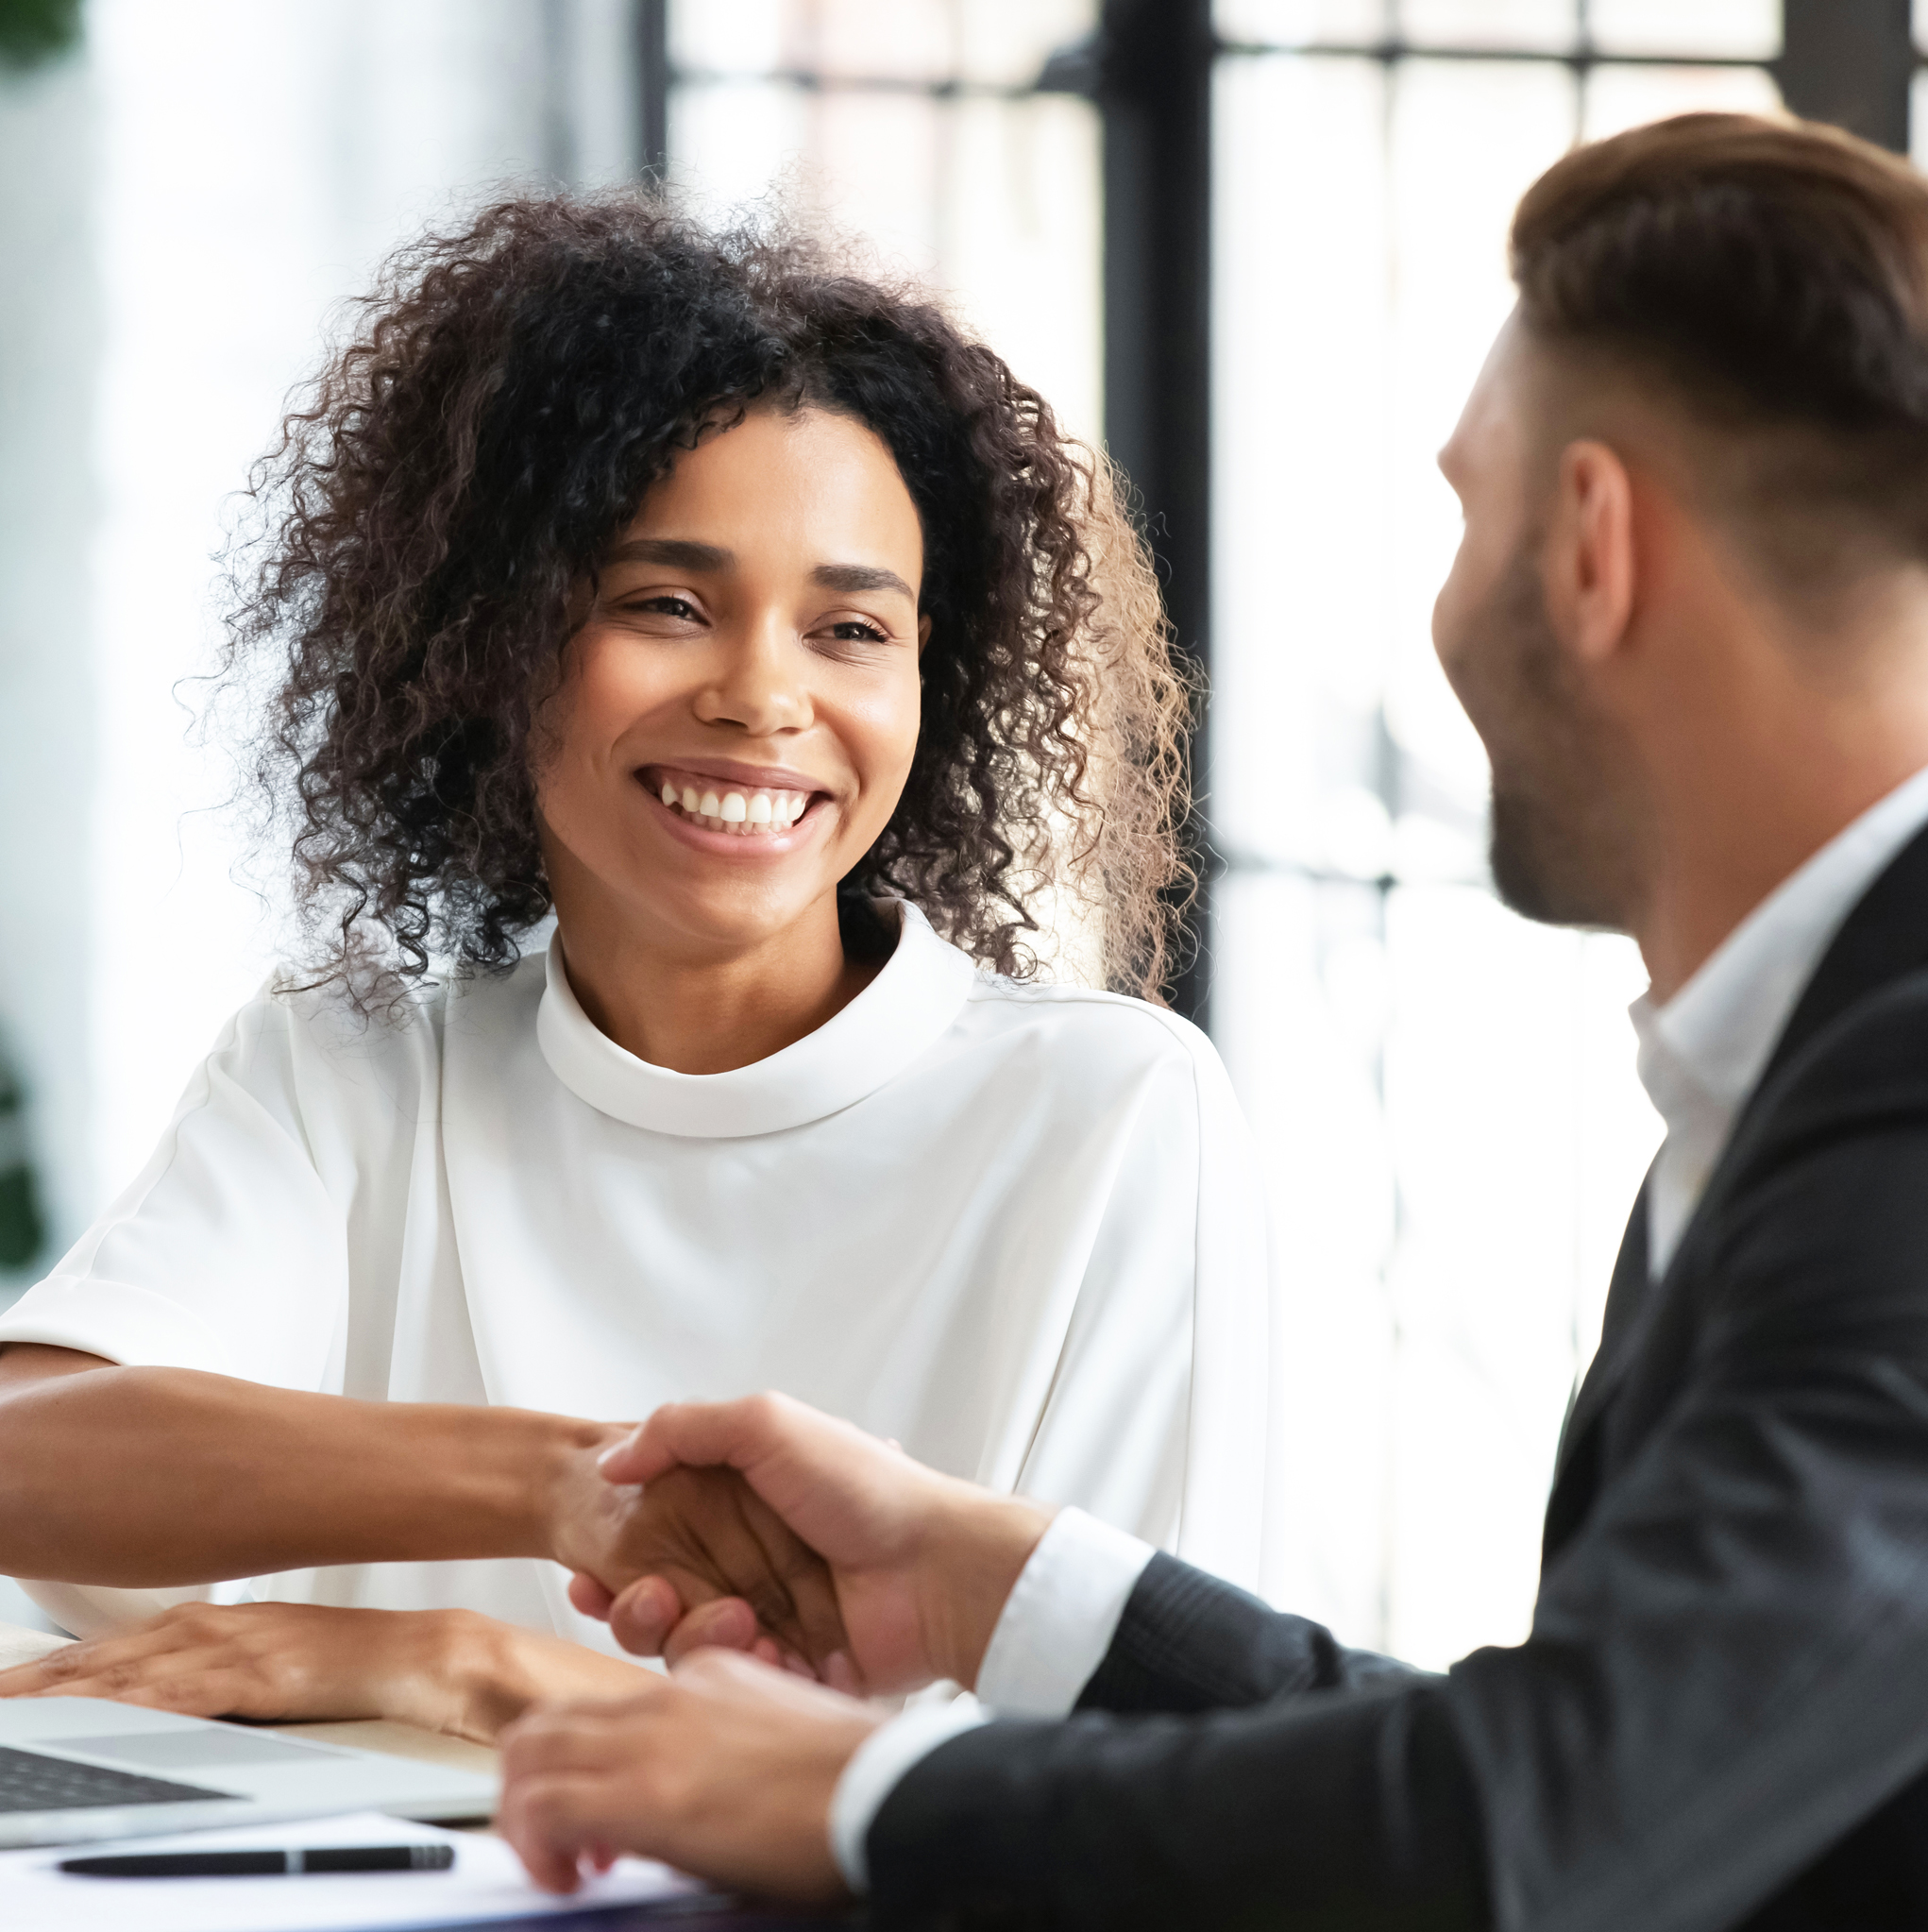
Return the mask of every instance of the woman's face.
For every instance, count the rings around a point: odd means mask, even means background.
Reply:
[[[836,887],[887,825],[909,771],[920,722],[919,654],[929,625],[917,615],[923,546],[916,510],[888,449],[871,430],[844,417],[807,408],[793,414],[762,409],[678,458],[601,561],[597,596],[567,647],[563,684],[543,720],[550,738],[535,780],[546,859],[566,931],[578,907],[686,952],[730,950],[771,938],[812,909],[833,909]]]

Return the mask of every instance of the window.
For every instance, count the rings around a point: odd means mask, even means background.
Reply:
[[[1270,1593],[1421,1662],[1522,1635],[1535,1583],[1538,1525],[1565,1392],[1593,1347],[1614,1249],[1659,1127],[1635,1081],[1625,1008],[1645,979],[1628,942],[1535,928],[1499,907],[1484,877],[1485,758],[1431,658],[1429,608],[1456,542],[1456,507],[1431,463],[1510,299],[1502,244],[1518,194],[1571,143],[1692,107],[1776,110],[1784,10],[1776,0],[1217,0],[1211,10],[1210,547],[1209,647],[1213,694],[1205,759],[1206,832],[1216,856],[1205,967],[1182,991],[1209,1019],[1262,1142],[1273,1179],[1288,1301],[1277,1373],[1281,1504],[1270,1543]],[[714,209],[759,198],[770,184],[950,291],[967,316],[1085,433],[1108,432],[1160,517],[1158,494],[1196,453],[1157,411],[1185,309],[1183,246],[1149,249],[1126,314],[1115,265],[1139,245],[1130,198],[1166,200],[1164,242],[1182,243],[1188,212],[1144,122],[1182,115],[1181,80],[1149,35],[1178,50],[1206,0],[668,0],[669,169]],[[1788,0],[1813,112],[1842,54],[1828,0]],[[1130,157],[1107,26],[1138,44]],[[1178,531],[1169,555],[1180,579],[1202,549]],[[1209,602],[1174,578],[1181,621]]]
[[[1565,1392],[1593,1347],[1614,1249],[1659,1127],[1635,1081],[1625,1008],[1645,981],[1630,942],[1531,926],[1497,906],[1484,878],[1485,758],[1432,658],[1429,606],[1457,542],[1457,507],[1432,464],[1510,299],[1503,238],[1517,195],[1570,143],[1694,106],[1775,110],[1779,8],[1754,0],[1221,0],[1215,95],[1214,551],[1210,799],[1212,838],[1226,868],[1214,895],[1212,1028],[1267,1153],[1291,1312],[1277,1382],[1285,1506],[1269,1545],[1271,1594],[1332,1618],[1345,1635],[1430,1664],[1523,1635],[1537,1574],[1538,1527]]]
[[[1027,381],[1047,396],[1077,434],[1101,433],[1098,116],[1088,100],[1037,87],[1050,55],[1091,29],[1096,0],[683,0],[669,8],[669,153],[672,178],[713,213],[764,203],[773,188],[789,210],[870,244],[879,266],[928,276]]]

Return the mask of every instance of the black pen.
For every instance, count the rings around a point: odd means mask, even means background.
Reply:
[[[74,1858],[60,1862],[57,1869],[65,1873],[111,1878],[140,1878],[290,1875],[329,1873],[433,1872],[450,1870],[455,1859],[452,1846],[440,1844],[109,1856]]]

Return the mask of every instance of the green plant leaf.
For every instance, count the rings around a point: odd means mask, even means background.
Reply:
[[[0,63],[21,68],[32,66],[59,55],[78,43],[81,36],[81,0],[0,0]]]

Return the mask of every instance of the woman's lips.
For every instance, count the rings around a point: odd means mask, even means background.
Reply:
[[[732,838],[774,840],[788,833],[805,816],[818,793],[782,786],[759,786],[725,780],[677,768],[651,766],[638,772],[638,779],[678,821],[707,832]]]

